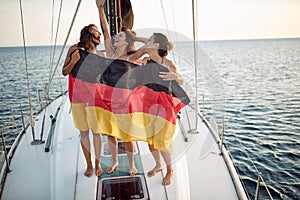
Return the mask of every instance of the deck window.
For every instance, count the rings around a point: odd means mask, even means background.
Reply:
[[[144,178],[141,176],[137,176],[133,177],[116,177],[107,179],[100,181],[99,182],[98,188],[99,189],[98,199],[105,200],[120,200],[127,199],[125,200],[134,199],[148,199],[147,191],[146,190]]]

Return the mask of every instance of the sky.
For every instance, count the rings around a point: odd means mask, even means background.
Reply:
[[[279,38],[300,38],[300,0],[197,0],[197,15],[196,22],[197,40],[229,40],[252,39]],[[177,32],[185,38],[192,39],[193,35],[192,10],[191,0],[131,0],[135,17],[133,30],[145,37],[149,35],[157,29],[165,29]],[[22,0],[23,15],[24,19],[25,40],[26,46],[47,45],[53,44],[56,32],[59,7],[60,1],[55,0],[54,19],[54,31],[51,32],[52,6],[53,1],[47,0]],[[23,46],[20,9],[19,0],[0,0],[0,47],[13,46]],[[95,24],[99,27],[99,18],[97,9],[95,4],[95,0],[82,0],[81,5],[69,38],[68,44],[72,44],[78,42],[80,30],[86,25],[91,23]],[[77,0],[63,0],[61,19],[59,24],[57,44],[63,44],[65,39],[78,2]]]

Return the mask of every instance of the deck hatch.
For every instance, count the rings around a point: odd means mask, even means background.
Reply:
[[[145,183],[144,177],[140,175],[139,175],[132,177],[128,176],[122,177],[117,177],[104,179],[100,179],[98,184],[98,195],[97,199],[100,200],[120,200],[139,199],[148,199],[147,189]]]

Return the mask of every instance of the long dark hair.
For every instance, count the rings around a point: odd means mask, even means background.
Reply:
[[[160,57],[164,57],[168,55],[168,51],[173,49],[173,45],[164,34],[160,33],[155,33],[153,34],[154,38],[154,43],[158,43],[159,45],[158,53]]]
[[[97,27],[93,24],[88,24],[90,25],[86,26],[81,30],[80,35],[80,41],[76,44],[80,47],[82,47],[86,49],[86,50],[90,50],[95,48],[96,46],[94,42],[93,43],[94,36],[91,32],[92,27]]]

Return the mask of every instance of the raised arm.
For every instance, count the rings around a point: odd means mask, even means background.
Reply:
[[[96,4],[98,8],[99,16],[102,27],[104,38],[104,44],[106,52],[107,57],[111,57],[114,53],[114,48],[112,47],[112,43],[110,33],[109,24],[108,24],[106,16],[104,10],[104,5],[106,0],[96,0]]]
[[[137,60],[145,54],[147,53],[147,45],[145,45],[143,46],[137,50],[137,51],[130,55],[130,60],[131,62],[135,62]],[[146,44],[148,40],[147,38],[141,37],[134,37],[133,40],[137,42],[140,42]]]
[[[134,40],[138,42],[140,42],[146,44],[148,40],[148,38],[140,37],[135,37]]]
[[[136,61],[145,54],[146,54],[146,46],[144,46],[140,48],[134,52],[134,53],[130,55],[130,62],[134,62]]]

